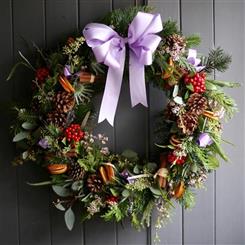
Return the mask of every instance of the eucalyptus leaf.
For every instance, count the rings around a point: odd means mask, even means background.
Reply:
[[[123,189],[122,196],[126,198],[129,197],[130,193],[129,191],[125,189],[124,191]]]
[[[182,97],[178,96],[177,96],[173,99],[177,104],[182,105],[184,104]]]
[[[72,184],[71,189],[74,191],[78,191],[82,189],[83,187],[83,181],[81,180],[77,180],[79,181],[76,181]]]
[[[23,128],[27,130],[31,130],[35,128],[36,126],[36,124],[28,122],[24,122],[22,125],[22,129]]]
[[[139,166],[137,165],[136,164],[133,170],[133,171],[135,174],[139,174],[140,172]]]
[[[55,193],[59,196],[64,197],[70,196],[71,194],[71,193],[68,189],[63,187],[64,186],[53,185],[52,188]]]
[[[177,85],[174,86],[174,87],[172,96],[175,97],[178,95],[179,90],[179,86]]]
[[[110,190],[113,196],[118,196],[119,195],[118,191],[113,188],[110,188]]]
[[[75,222],[75,215],[71,208],[67,209],[64,215],[65,222],[67,227],[70,231],[72,230]]]
[[[57,209],[61,211],[65,211],[65,207],[60,203],[55,203],[54,205]]]
[[[187,88],[191,91],[194,91],[194,88],[192,84],[187,84],[186,87]]]
[[[24,151],[22,154],[22,158],[23,160],[27,159],[28,155],[28,151]]]
[[[81,124],[81,128],[85,128],[86,125],[88,120],[91,113],[92,112],[88,111],[85,116]]]
[[[22,140],[28,138],[30,134],[28,133],[30,132],[22,131],[20,132],[16,135],[15,136],[13,139],[13,142],[17,142]]]
[[[158,189],[160,188],[151,187],[149,188],[153,194],[157,196],[161,196],[162,195],[160,190]]]

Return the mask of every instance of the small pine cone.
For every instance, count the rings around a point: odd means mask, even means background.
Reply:
[[[207,109],[207,99],[205,97],[198,93],[193,93],[189,98],[187,102],[188,107],[189,105],[189,110],[190,112],[199,116],[199,115],[203,114],[204,110]]]
[[[65,113],[61,113],[57,111],[52,111],[49,113],[48,114],[46,119],[47,123],[51,124],[51,123],[57,126],[57,127],[64,128],[66,124],[67,120],[67,115]]]
[[[179,116],[177,123],[178,127],[182,130],[182,133],[188,135],[192,135],[196,128],[197,128],[198,124],[198,116],[192,113],[188,112]]]
[[[72,162],[69,167],[69,169],[67,173],[70,178],[74,180],[79,180],[83,178],[85,174],[85,171],[78,163]]]
[[[90,175],[87,180],[87,186],[91,192],[97,193],[101,191],[102,189],[102,187],[103,183],[101,178],[95,174],[91,175]]]
[[[75,104],[75,100],[73,94],[69,93],[65,91],[60,91],[54,96],[53,101],[55,106],[55,110],[57,111],[66,113],[73,109],[73,108]]]
[[[186,45],[186,41],[184,37],[178,34],[174,34],[172,35],[171,35],[166,38],[166,43],[164,44],[168,47],[165,48],[165,51],[171,55],[173,59],[174,60],[178,60],[179,55],[183,53],[185,50]]]

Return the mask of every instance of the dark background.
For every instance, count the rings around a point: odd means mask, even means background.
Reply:
[[[7,245],[47,245],[100,245],[153,244],[154,236],[154,227],[138,232],[132,229],[127,221],[123,227],[119,224],[107,224],[98,219],[91,220],[83,224],[77,223],[73,231],[69,232],[66,228],[63,219],[62,213],[53,208],[51,202],[54,197],[49,188],[35,188],[28,186],[25,182],[45,179],[45,175],[35,167],[27,165],[17,168],[10,166],[15,151],[9,132],[10,117],[6,112],[6,102],[10,103],[27,95],[29,90],[29,71],[20,72],[9,82],[4,81],[10,69],[18,58],[17,51],[21,50],[25,55],[29,54],[23,38],[27,40],[32,40],[41,47],[55,47],[55,44],[76,31],[82,31],[82,27],[87,23],[101,17],[113,9],[143,4],[143,1],[129,0],[0,0],[0,7],[0,100],[1,104],[0,137],[0,245]],[[244,144],[244,87],[228,92],[236,98],[240,111],[230,123],[225,126],[225,138],[234,143],[236,147],[226,146],[232,164],[225,164],[215,173],[210,175],[206,185],[208,190],[201,190],[197,192],[197,204],[192,212],[184,211],[178,206],[173,217],[173,221],[160,233],[162,244],[240,244],[245,244],[245,191]],[[216,74],[217,78],[237,81],[243,83],[245,77],[244,70],[245,65],[244,32],[244,21],[245,5],[243,0],[149,0],[147,4],[156,7],[156,12],[160,12],[164,21],[170,17],[177,20],[184,34],[200,33],[203,40],[200,51],[207,54],[210,47],[222,45],[233,57],[233,62],[229,71],[224,74]],[[140,153],[147,156],[153,152],[153,145],[154,115],[165,107],[165,96],[151,85],[148,89],[149,97],[149,109],[139,106],[131,110],[127,82],[124,83],[117,112],[114,129],[106,123],[100,124],[96,130],[106,133],[110,139],[110,146],[112,150],[119,152],[126,148],[130,148]],[[101,95],[96,98],[98,107],[101,99]],[[151,223],[154,224],[154,216]]]

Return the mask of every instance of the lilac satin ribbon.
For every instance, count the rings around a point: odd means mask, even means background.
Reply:
[[[103,24],[91,23],[85,26],[83,33],[87,43],[92,49],[98,62],[103,63],[109,67],[107,75],[106,83],[99,116],[99,123],[107,119],[109,123],[113,126],[115,114],[119,98],[123,76],[125,60],[126,49],[125,45],[128,44],[129,48],[129,78],[131,101],[132,107],[140,103],[147,107],[144,66],[152,64],[152,55],[159,44],[161,38],[154,34],[162,30],[162,22],[159,14],[153,15],[148,13],[138,12],[128,29],[128,37],[124,38],[122,37],[110,27]]]

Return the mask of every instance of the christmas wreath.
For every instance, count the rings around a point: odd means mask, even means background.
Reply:
[[[97,214],[106,221],[120,221],[130,216],[132,225],[137,228],[148,226],[154,207],[159,212],[155,227],[160,228],[169,218],[171,210],[177,202],[188,208],[194,205],[193,189],[202,187],[209,173],[219,167],[219,157],[227,161],[227,157],[221,147],[222,137],[221,118],[231,118],[237,109],[234,100],[222,91],[223,87],[236,87],[237,83],[222,81],[213,79],[214,71],[225,71],[232,59],[220,48],[212,49],[208,56],[200,55],[192,48],[200,43],[200,39],[197,35],[183,36],[174,21],[168,20],[162,24],[160,15],[151,14],[149,7],[114,10],[104,18],[102,24],[92,23],[84,27],[83,36],[69,37],[63,47],[53,52],[44,52],[34,44],[36,65],[32,65],[20,51],[22,61],[13,68],[8,79],[12,76],[17,66],[23,64],[33,70],[32,93],[26,106],[15,106],[16,120],[12,127],[14,139],[21,153],[14,161],[16,165],[28,161],[43,167],[50,175],[50,179],[33,185],[51,185],[53,190],[59,197],[54,203],[55,207],[63,212],[68,229],[72,229],[75,219],[72,209],[75,204],[80,205],[82,220],[90,219]],[[141,159],[134,151],[126,150],[122,154],[111,153],[106,146],[108,139],[104,134],[93,135],[94,119],[92,94],[101,90],[106,79],[106,84],[99,117],[100,121],[107,119],[112,125],[123,76],[129,78],[132,106],[141,103],[147,107],[144,78],[166,93],[168,103],[157,119],[155,128],[156,144],[159,154],[156,159]]]

